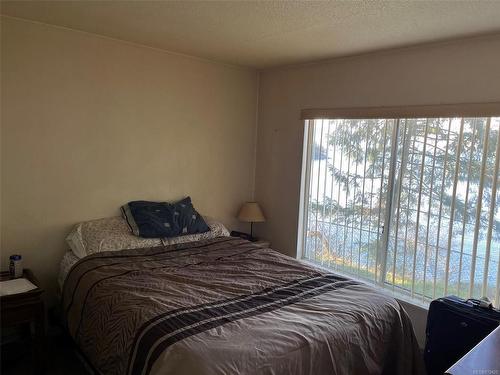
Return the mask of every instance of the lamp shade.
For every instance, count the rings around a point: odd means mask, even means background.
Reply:
[[[243,222],[264,222],[265,218],[261,209],[257,202],[247,202],[242,205],[238,214],[238,219]]]

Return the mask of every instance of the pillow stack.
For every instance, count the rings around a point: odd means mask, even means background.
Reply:
[[[215,220],[207,218],[207,222],[193,207],[190,196],[176,203],[137,201],[130,202],[121,207],[123,217],[116,217],[106,218],[84,222],[75,226],[66,239],[73,252],[79,259],[91,254],[106,251],[114,251],[127,249],[153,247],[183,243],[230,235],[228,231],[223,224]]]

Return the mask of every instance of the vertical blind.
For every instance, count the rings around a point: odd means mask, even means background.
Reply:
[[[423,302],[452,293],[465,298],[487,296],[498,304],[500,289],[500,230],[499,197],[500,117],[453,117],[449,118],[351,119],[322,119],[306,120],[302,197],[299,249],[302,258],[343,273],[353,275]]]

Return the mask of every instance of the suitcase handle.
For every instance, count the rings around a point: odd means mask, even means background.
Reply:
[[[471,298],[466,300],[466,304],[470,302],[474,307],[478,307],[486,309],[493,309],[493,306],[491,302],[487,297],[484,297],[480,299],[475,299]]]

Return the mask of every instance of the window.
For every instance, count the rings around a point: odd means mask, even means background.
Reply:
[[[363,279],[422,302],[446,295],[454,294],[465,298],[487,296],[498,305],[499,301],[500,222],[499,200],[500,117],[454,118],[351,119],[324,119],[306,120],[305,131],[301,215],[299,230],[299,257],[339,272]]]

